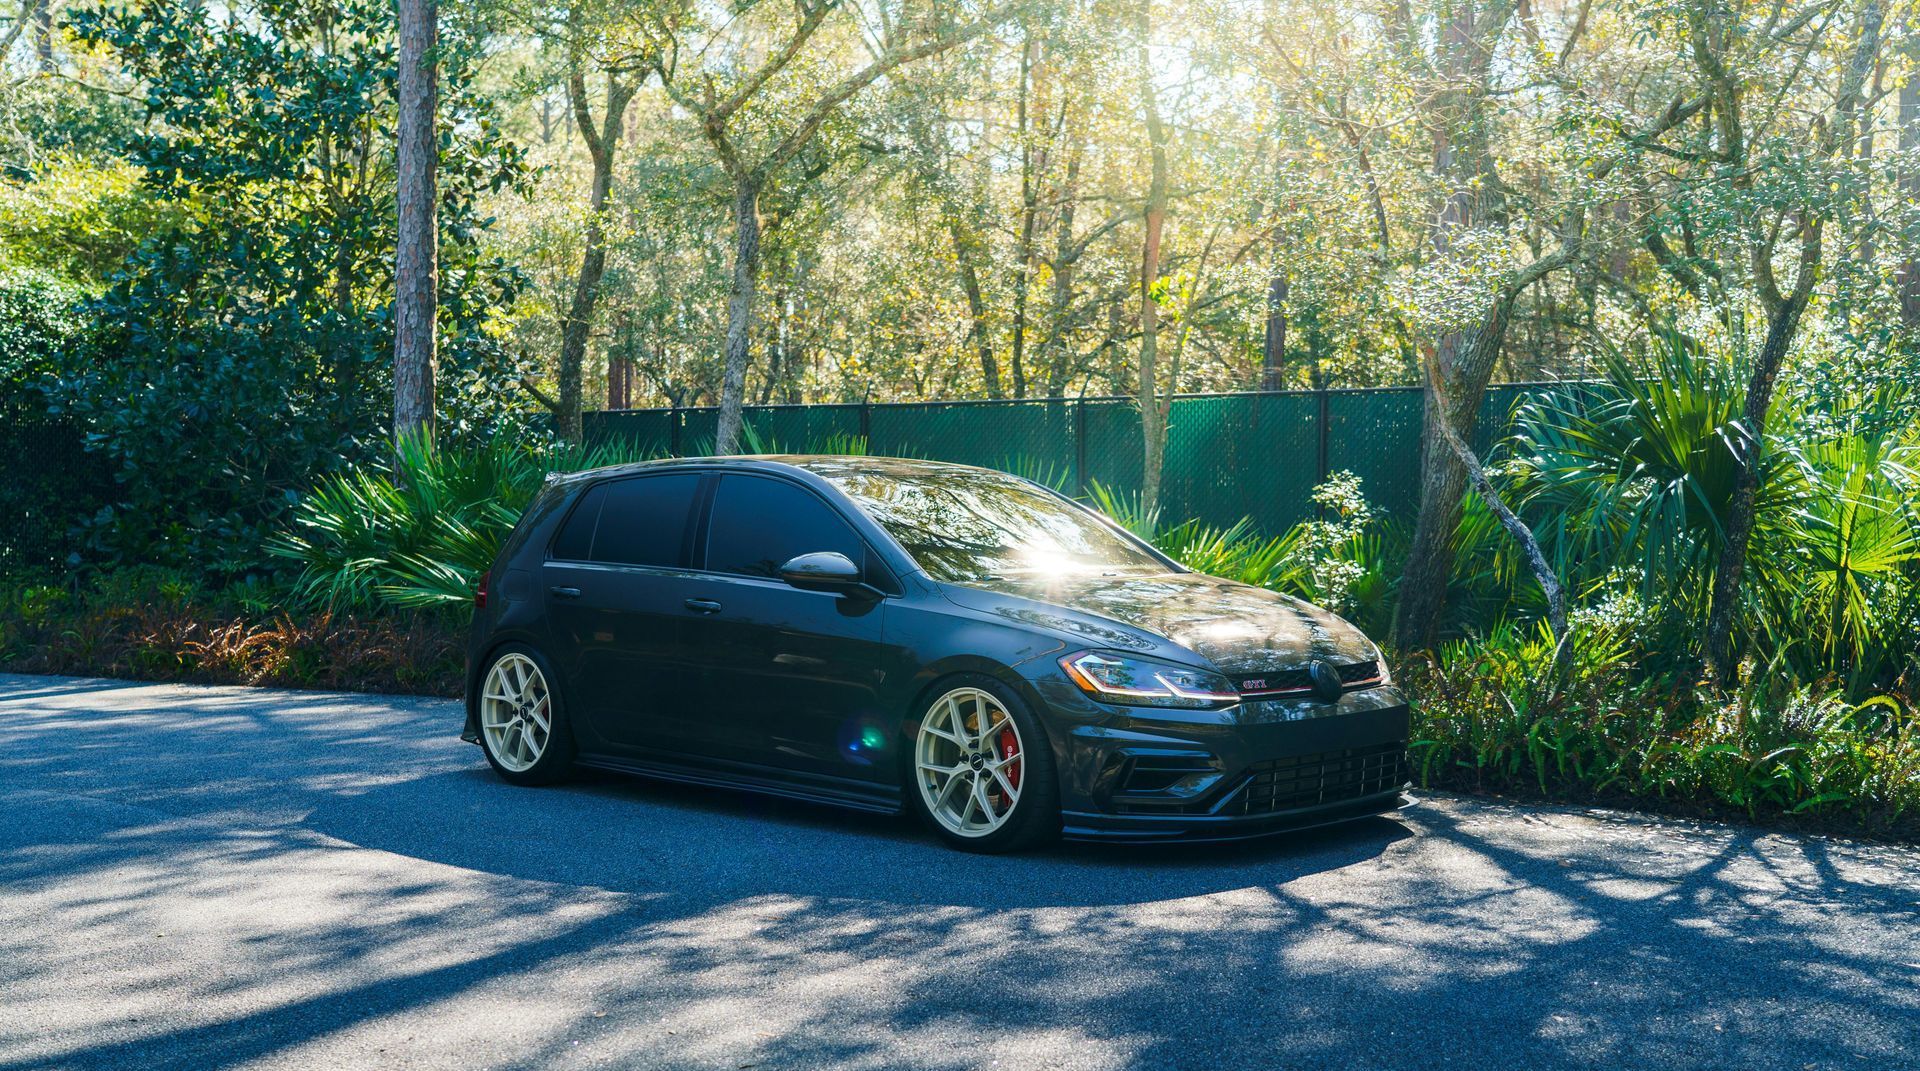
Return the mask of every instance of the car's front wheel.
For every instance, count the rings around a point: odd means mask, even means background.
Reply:
[[[572,743],[563,702],[545,659],[530,647],[514,644],[498,650],[482,680],[478,714],[481,742],[490,765],[508,782],[525,785],[550,784],[567,776],[572,760]]]
[[[999,852],[1016,850],[1057,835],[1060,820],[1055,766],[1043,727],[1014,692],[990,677],[969,675],[945,682],[910,731],[914,742],[909,800],[934,830],[948,843],[972,851]]]

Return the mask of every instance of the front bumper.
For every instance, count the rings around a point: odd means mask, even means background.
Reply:
[[[1074,841],[1130,843],[1165,841],[1196,843],[1244,840],[1329,826],[1394,812],[1413,805],[1417,800],[1398,788],[1388,792],[1341,803],[1330,803],[1257,817],[1204,817],[1132,815],[1063,811],[1062,839]]]
[[[1392,687],[1357,688],[1333,704],[1310,700],[1249,702],[1221,711],[1186,711],[1093,704],[1076,688],[1056,689],[1040,688],[1050,713],[1061,778],[1064,838],[1079,840],[1159,841],[1240,839],[1321,826],[1390,812],[1408,805],[1409,771],[1406,759],[1411,717],[1403,697]]]

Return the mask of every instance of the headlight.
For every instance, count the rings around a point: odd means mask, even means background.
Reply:
[[[1105,702],[1175,708],[1211,708],[1239,702],[1241,697],[1226,678],[1219,674],[1136,657],[1093,652],[1081,652],[1061,658],[1060,664],[1070,678],[1091,696]]]

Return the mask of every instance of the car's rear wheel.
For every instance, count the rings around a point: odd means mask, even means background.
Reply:
[[[516,784],[530,785],[549,784],[566,776],[572,761],[572,742],[561,697],[545,660],[532,648],[512,644],[497,651],[482,680],[478,714],[481,742],[489,763],[505,779]]]
[[[971,675],[945,682],[913,727],[912,782],[908,795],[924,818],[945,841],[968,850],[991,852],[1016,850],[1058,834],[1059,814],[1055,770],[1044,730],[1017,695],[990,677]]]

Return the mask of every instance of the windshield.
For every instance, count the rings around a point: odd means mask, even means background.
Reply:
[[[1116,532],[1092,514],[1022,479],[999,473],[961,469],[936,473],[873,473],[851,469],[822,473],[880,523],[933,579],[944,582],[965,582],[1035,574],[1141,575],[1170,572],[1165,562]]]

